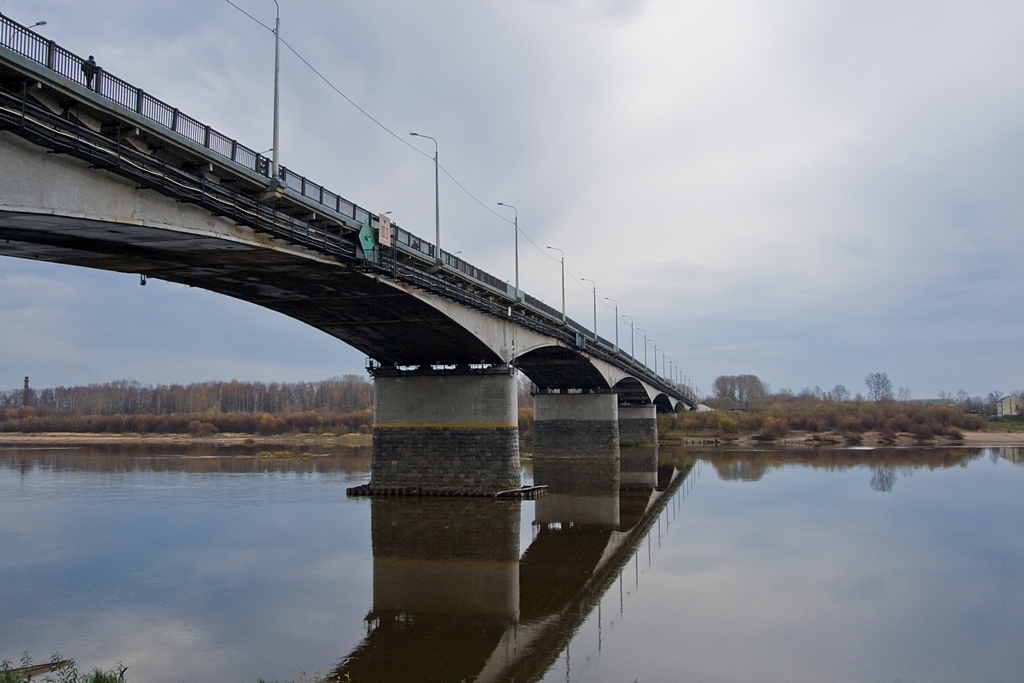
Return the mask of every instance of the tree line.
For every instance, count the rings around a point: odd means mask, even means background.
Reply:
[[[221,432],[275,435],[290,433],[344,434],[351,432],[367,433],[372,425],[372,383],[356,374],[315,382],[277,383],[221,381],[151,386],[128,380],[79,386],[0,391],[0,432],[158,433],[191,433],[198,436],[211,436]]]
[[[885,372],[869,373],[865,379],[866,393],[855,393],[842,384],[838,384],[830,390],[824,390],[819,386],[802,388],[798,393],[786,388],[773,393],[769,384],[754,375],[723,375],[715,379],[712,385],[714,396],[707,401],[708,406],[727,409],[746,408],[758,403],[792,403],[792,399],[815,399],[827,402],[861,402],[868,401],[876,403],[891,401],[906,403],[914,401],[910,389],[903,387],[896,388]],[[959,406],[967,412],[993,416],[996,412],[996,403],[1006,395],[997,390],[988,393],[985,397],[970,395],[962,389],[954,394],[942,390],[931,402],[936,405]],[[1018,390],[1011,393],[1024,398],[1024,390]],[[928,403],[929,399],[919,402]]]
[[[970,396],[963,389],[955,395],[943,392],[933,400],[914,400],[907,388],[895,388],[886,373],[871,373],[865,379],[866,392],[855,394],[840,384],[827,391],[818,387],[802,389],[799,393],[786,389],[772,393],[769,386],[754,375],[719,376],[712,385],[716,396],[705,401],[709,406],[719,409],[711,412],[690,412],[660,417],[662,433],[731,435],[736,434],[756,434],[766,439],[781,438],[794,431],[829,432],[853,436],[872,431],[891,439],[900,433],[908,433],[922,439],[940,436],[958,437],[963,430],[978,431],[987,425],[986,417],[995,414],[997,401],[1004,396],[1000,391],[990,392],[986,397]]]
[[[367,409],[372,406],[372,383],[357,375],[347,375],[321,381],[286,383],[242,382],[234,380],[151,386],[125,380],[96,384],[38,389],[20,389],[0,391],[0,408],[29,407],[45,408],[67,415],[132,415],[141,414],[164,415],[217,412],[269,413],[273,414],[309,411],[344,412]]]

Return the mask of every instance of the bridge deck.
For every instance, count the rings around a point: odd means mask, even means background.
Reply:
[[[272,179],[267,158],[102,69],[88,82],[79,57],[0,14],[0,128],[56,153],[69,155],[151,191],[193,205],[297,248],[280,252],[242,244],[151,229],[51,219],[28,212],[6,215],[0,223],[0,254],[127,272],[140,272],[252,301],[313,325],[367,353],[382,363],[405,365],[487,363],[500,361],[485,345],[435,309],[402,293],[380,279],[403,283],[558,340],[566,351],[601,359],[693,408],[697,402],[693,392],[660,376],[571,319],[563,322],[560,312],[523,292],[518,301],[510,284],[409,233],[393,225],[393,245],[363,250],[357,234],[364,226],[379,231],[378,216],[318,184],[285,168],[279,179]],[[558,371],[559,362],[572,365],[555,350],[537,368],[522,368],[539,386],[573,386],[570,370]],[[255,262],[261,270],[260,283],[248,276]]]

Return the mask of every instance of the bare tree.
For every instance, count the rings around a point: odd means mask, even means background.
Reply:
[[[873,401],[877,402],[886,399],[893,399],[893,385],[885,373],[871,373],[866,377],[865,381],[868,391],[868,398]]]
[[[900,387],[897,391],[897,400],[903,402],[907,402],[912,400],[912,395],[910,389],[905,387]]]
[[[753,401],[765,398],[768,394],[767,386],[755,375],[737,375],[733,376],[723,375],[715,379],[713,383],[713,389],[717,397],[734,401],[746,405]]]
[[[836,400],[841,402],[849,400],[851,395],[849,390],[842,384],[837,384],[832,391],[832,397]]]
[[[999,390],[994,390],[988,394],[985,400],[985,409],[988,413],[993,415],[997,413],[997,404],[1005,395]]]

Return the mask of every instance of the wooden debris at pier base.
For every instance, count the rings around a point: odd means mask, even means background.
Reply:
[[[526,486],[516,489],[511,489],[498,492],[483,490],[443,489],[412,487],[374,487],[369,484],[346,488],[347,495],[353,497],[375,496],[460,497],[481,497],[534,499],[543,494],[547,486],[543,485]]]

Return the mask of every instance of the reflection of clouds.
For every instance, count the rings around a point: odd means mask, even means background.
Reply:
[[[916,471],[915,479],[886,497],[873,496],[864,485],[864,469],[833,472],[796,467],[780,468],[758,486],[741,487],[705,476],[680,512],[681,532],[670,535],[626,609],[627,628],[604,633],[599,671],[605,680],[615,679],[608,671],[622,672],[621,680],[633,680],[627,666],[631,651],[657,652],[674,676],[664,680],[768,681],[815,680],[851,681],[908,679],[937,681],[1009,680],[1024,667],[1018,636],[1024,626],[1024,592],[1016,576],[1024,541],[1019,525],[1021,505],[1015,490],[1024,480],[1003,482],[998,474],[970,466],[965,470]],[[606,614],[619,612],[606,602]]]
[[[129,681],[293,679],[299,671],[331,666],[346,642],[357,642],[362,634],[361,616],[370,608],[368,504],[347,500],[337,477],[300,475],[196,475],[177,472],[100,473],[35,470],[29,478],[0,468],[0,540],[5,548],[16,544],[19,553],[0,552],[0,648],[15,655],[25,649],[48,656],[55,648],[77,660],[81,669],[111,665],[119,659],[128,667]],[[339,623],[339,614],[356,616]]]
[[[885,596],[885,578],[879,577],[858,580],[856,583],[843,586],[837,586],[835,593],[838,598],[858,602],[866,600],[876,600]]]
[[[231,672],[224,669],[223,657],[218,657],[216,650],[218,639],[215,633],[205,632],[199,625],[176,616],[158,605],[136,605],[104,611],[83,626],[90,635],[83,652],[67,653],[76,659],[79,669],[97,666],[106,668],[111,666],[118,660],[106,661],[111,653],[122,653],[119,660],[129,668],[128,679],[142,681],[166,678],[169,671],[181,680],[210,680],[211,672],[219,672],[221,680],[231,680]],[[189,653],[186,658],[181,655],[185,652]]]

